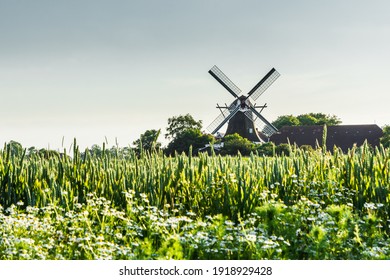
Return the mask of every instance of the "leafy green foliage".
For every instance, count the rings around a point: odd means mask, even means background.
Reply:
[[[94,145],[93,144],[89,150],[88,148],[88,152],[92,155],[97,157],[101,157],[103,153],[102,149],[99,145],[95,144]]]
[[[306,114],[302,115],[299,115],[297,118],[299,122],[299,125],[307,126],[312,125],[316,125],[318,122],[317,118],[316,118],[311,114]]]
[[[300,125],[298,118],[292,115],[282,115],[284,116],[280,116],[274,121],[272,123],[275,127],[279,129],[284,126],[296,126]]]
[[[267,142],[269,143],[265,143],[258,145],[256,145],[255,150],[257,153],[257,154],[265,156],[274,156],[275,154],[275,149],[276,147],[274,143],[272,142]]]
[[[160,130],[156,130],[152,129],[153,130],[148,130],[141,134],[139,139],[135,140],[132,145],[135,145],[135,150],[137,154],[141,154],[142,151],[147,151],[149,152],[157,150],[161,148],[161,143],[157,141],[160,134]]]
[[[214,142],[214,138],[208,134],[204,134],[198,129],[189,128],[176,135],[174,139],[170,142],[164,152],[169,155],[174,155],[176,151],[176,153],[184,153],[188,154],[191,148],[191,154],[196,154],[198,149],[206,146],[204,145]]]
[[[289,156],[291,151],[291,146],[289,144],[283,143],[276,146],[275,150],[276,154],[280,155]]]
[[[203,148],[207,144],[214,142],[214,138],[210,135],[202,133],[200,129],[202,128],[202,121],[196,121],[190,114],[173,117],[168,119],[168,123],[167,132],[165,137],[172,140],[165,149],[164,152],[168,155],[173,155],[176,153],[187,153],[196,154],[199,148]]]
[[[306,114],[302,114],[296,117],[292,115],[289,115],[279,116],[273,123],[274,126],[279,129],[284,126],[292,126],[315,125],[337,125],[341,123],[341,121],[337,116],[333,115],[328,115],[321,113],[310,113]]]
[[[383,146],[389,148],[390,146],[390,125],[387,125],[383,127],[383,137],[381,137],[380,141]]]
[[[221,154],[237,155],[239,153],[242,155],[249,155],[254,149],[254,144],[247,139],[240,136],[239,134],[235,133],[236,134],[231,134],[224,137],[223,139],[224,145],[222,149],[221,150]]]
[[[297,118],[304,126],[303,121],[306,117],[306,119],[311,119],[315,122],[308,122],[307,126],[308,125],[326,125],[330,126],[333,125],[337,125],[341,123],[341,121],[337,116],[333,115],[328,115],[321,113],[311,113],[307,114],[299,115]]]
[[[201,120],[197,121],[189,114],[185,114],[187,115],[182,115],[169,118],[168,121],[168,127],[166,128],[167,132],[164,136],[168,139],[174,139],[182,133],[189,129],[201,130],[202,126],[202,122]]]

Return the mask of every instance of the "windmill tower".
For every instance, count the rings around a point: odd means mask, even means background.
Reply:
[[[228,106],[219,106],[217,103],[217,108],[220,109],[221,113],[206,129],[214,135],[221,127],[228,122],[228,126],[225,135],[237,133],[243,137],[253,142],[261,142],[268,141],[269,137],[277,131],[275,127],[261,115],[263,109],[267,107],[265,103],[263,106],[256,106],[255,102],[259,97],[280,75],[277,71],[273,68],[250,90],[246,96],[240,95],[241,91],[216,65],[209,70],[209,72],[227,91],[235,97],[235,100]],[[258,107],[262,109],[257,111]]]

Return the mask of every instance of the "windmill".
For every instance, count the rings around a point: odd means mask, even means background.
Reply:
[[[273,68],[251,89],[246,96],[240,95],[241,91],[217,66],[214,66],[208,71],[229,93],[233,95],[235,99],[230,105],[220,106],[217,103],[217,108],[220,109],[221,113],[206,129],[214,135],[222,126],[228,122],[228,126],[225,135],[237,133],[243,137],[253,142],[261,142],[268,141],[269,137],[277,131],[275,127],[261,115],[263,109],[267,107],[267,103],[262,106],[256,106],[255,102],[280,75],[277,71]],[[258,108],[262,109],[257,111]]]

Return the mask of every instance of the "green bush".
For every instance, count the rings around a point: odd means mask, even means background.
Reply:
[[[236,155],[239,153],[246,156],[251,154],[250,153],[254,151],[255,145],[247,139],[240,136],[239,134],[235,133],[236,134],[231,134],[224,137],[223,140],[224,145],[222,149],[221,150],[221,154],[226,155]]]

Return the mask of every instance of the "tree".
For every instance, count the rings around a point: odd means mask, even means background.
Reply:
[[[230,134],[224,137],[223,139],[224,145],[222,149],[221,150],[221,154],[237,155],[238,151],[241,155],[248,155],[253,151],[254,151],[255,146],[252,142],[236,133],[234,134]]]
[[[99,145],[95,144],[89,149],[90,156],[91,155],[97,157],[101,157],[103,152],[101,147]]]
[[[202,122],[201,120],[197,121],[189,114],[184,115],[176,116],[175,116],[168,119],[168,123],[167,132],[164,136],[168,139],[174,139],[180,134],[189,129],[196,129],[200,131],[202,127]]]
[[[300,125],[300,123],[296,116],[290,115],[283,115],[285,116],[280,116],[272,123],[275,127],[279,129],[284,126],[295,126]]]
[[[175,138],[170,142],[165,150],[165,154],[172,155],[176,152],[181,153],[183,152],[187,154],[192,146],[192,154],[196,154],[198,149],[203,147],[207,144],[212,143],[214,140],[213,136],[208,134],[203,134],[199,129],[193,128],[189,128],[180,132],[179,134],[175,135]]]
[[[272,123],[275,127],[279,129],[284,126],[300,126],[313,125],[325,125],[329,126],[333,125],[337,125],[341,123],[341,121],[337,116],[333,115],[328,115],[321,113],[309,113],[307,114],[303,114],[296,116],[298,117],[291,115],[286,115],[280,116]]]
[[[304,114],[297,117],[300,122],[300,125],[325,125],[329,126],[333,125],[337,125],[341,123],[341,121],[337,116],[333,115],[328,115],[321,113],[307,113],[309,114]],[[310,120],[312,121],[307,121]]]
[[[390,125],[385,125],[387,126],[384,126],[382,130],[383,130],[383,135],[380,139],[380,142],[384,147],[389,148],[390,146]]]
[[[302,114],[304,115],[299,115],[297,118],[299,122],[299,125],[303,126],[316,125],[318,120],[316,118],[309,114]]]
[[[152,130],[148,130],[144,132],[144,133],[140,135],[140,138],[133,142],[133,145],[136,145],[135,149],[138,154],[142,151],[140,150],[151,151],[162,148],[161,147],[161,143],[157,141],[161,130],[157,130],[153,129]]]

